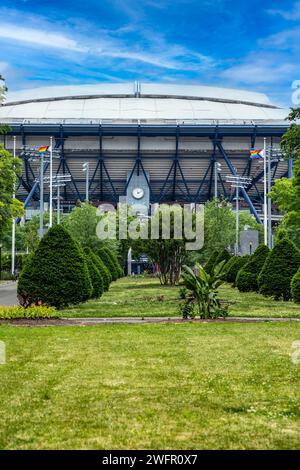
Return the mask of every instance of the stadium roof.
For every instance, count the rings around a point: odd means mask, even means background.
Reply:
[[[150,123],[170,122],[189,123],[197,123],[213,121],[230,122],[249,121],[266,123],[275,121],[282,122],[288,114],[288,110],[279,108],[270,102],[266,95],[250,91],[205,86],[185,85],[155,84],[134,82],[136,83],[82,85],[45,87],[9,93],[5,104],[0,107],[0,121],[5,122],[19,122],[24,120],[28,122],[110,122],[135,122],[139,120]]]

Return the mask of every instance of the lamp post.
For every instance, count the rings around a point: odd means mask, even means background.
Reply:
[[[12,238],[11,257],[11,272],[12,276],[14,276],[15,270],[15,236],[16,224],[15,217],[13,217],[12,224]],[[13,136],[13,154],[14,160],[16,157],[16,136]],[[15,184],[14,182],[13,189],[13,199],[15,199]]]
[[[49,195],[49,228],[51,228],[53,223],[53,151],[52,146],[53,142],[53,138],[51,135],[50,140],[50,149],[49,147],[50,155],[50,176]]]
[[[69,174],[56,174],[51,178],[50,176],[45,178],[44,177],[44,182],[48,183],[50,187],[51,184],[53,186],[52,187],[57,189],[57,223],[59,226],[60,222],[60,188],[66,186],[67,183],[71,181],[71,175]]]
[[[89,162],[84,162],[82,166],[83,172],[85,173],[86,177],[86,200],[88,203],[89,199]]]
[[[217,199],[218,197],[218,175],[221,171],[221,163],[215,161],[214,166],[214,198]]]
[[[252,179],[252,178],[240,176],[239,175],[233,176],[235,175],[230,175],[226,176],[226,182],[230,183],[231,187],[236,189],[236,207],[235,211],[236,217],[236,226],[235,247],[235,255],[237,256],[239,252],[239,189],[241,188],[245,188],[251,183]]]

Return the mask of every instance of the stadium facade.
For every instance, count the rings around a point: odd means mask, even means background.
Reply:
[[[79,200],[85,200],[85,176],[82,170],[83,162],[89,162],[89,197],[94,203],[107,202],[116,204],[121,196],[126,196],[129,202],[136,199],[144,203],[186,203],[205,202],[214,196],[216,177],[218,194],[230,200],[235,195],[225,177],[229,174],[253,177],[249,187],[241,190],[242,206],[247,207],[259,221],[263,200],[263,169],[260,161],[249,159],[250,150],[262,148],[265,136],[269,144],[278,145],[288,126],[286,119],[289,110],[279,108],[271,103],[266,95],[247,91],[212,87],[135,83],[59,86],[27,90],[8,94],[5,104],[0,107],[0,122],[10,125],[10,133],[3,138],[6,148],[12,150],[13,136],[17,136],[17,154],[23,154],[24,170],[19,179],[17,194],[24,201],[27,207],[37,207],[39,199],[39,164],[27,157],[26,150],[48,145],[50,136],[54,139],[55,147],[59,152],[59,158],[54,160],[54,173],[71,174],[71,181],[62,189],[63,205],[70,208]],[[273,179],[291,175],[291,162],[275,161],[271,163]],[[215,172],[216,162],[221,164],[220,173]],[[45,174],[50,171],[45,162]],[[45,201],[49,195],[46,187]]]

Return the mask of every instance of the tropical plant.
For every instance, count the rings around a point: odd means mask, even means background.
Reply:
[[[208,274],[200,264],[196,265],[195,272],[189,267],[185,265],[183,266],[183,270],[181,275],[184,285],[191,293],[187,297],[185,301],[186,304],[193,304],[200,317],[205,319],[210,318],[224,317],[228,315],[228,311],[227,306],[223,306],[218,296],[218,287],[224,282],[221,278],[225,262],[224,260],[216,266],[213,274]],[[182,313],[188,308],[183,304]]]

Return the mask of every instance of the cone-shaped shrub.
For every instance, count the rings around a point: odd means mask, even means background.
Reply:
[[[104,264],[100,257],[95,254],[90,248],[86,248],[86,253],[91,257],[93,262],[96,266],[99,271],[102,278],[103,284],[103,290],[106,291],[108,290],[112,279],[109,271]]]
[[[244,255],[246,256],[234,256],[229,259],[224,268],[224,272],[221,278],[227,282],[235,284],[236,278],[239,271],[249,260],[249,255]]]
[[[291,280],[299,268],[300,264],[300,252],[292,242],[286,238],[283,238],[278,241],[273,249],[268,255],[261,271],[258,277],[259,292],[266,296],[272,297],[276,300],[282,298],[288,301],[291,297]]]
[[[88,269],[90,277],[92,284],[92,290],[91,297],[93,298],[97,298],[101,297],[102,294],[104,289],[103,286],[103,282],[102,277],[97,267],[89,253],[85,251],[85,256]]]
[[[229,252],[225,249],[221,250],[223,251],[220,251],[216,259],[215,260],[213,268],[215,268],[221,261],[225,260],[227,263],[230,260],[231,256]]]
[[[213,271],[214,265],[217,258],[219,254],[218,250],[214,250],[210,256],[207,261],[204,265],[204,268],[207,273],[211,274]]]
[[[293,276],[291,284],[291,291],[294,302],[299,303],[300,303],[300,267],[294,276]]]
[[[239,271],[237,275],[235,284],[239,291],[243,292],[254,291],[258,292],[258,276],[265,262],[266,258],[269,253],[269,249],[266,245],[262,244],[255,250],[254,254],[250,257],[248,261]]]
[[[113,281],[117,280],[119,276],[118,275],[118,271],[116,266],[113,260],[109,254],[108,254],[104,248],[101,248],[98,252],[97,250],[97,254],[101,259],[106,267],[108,268],[111,275]]]
[[[83,252],[78,244],[71,236],[61,225],[57,225],[49,230],[43,238],[34,254],[27,260],[20,275],[18,285],[18,297],[21,304],[26,306],[40,302],[60,308],[61,307],[86,301],[90,296],[92,289],[91,281]]]
[[[117,269],[118,275],[119,278],[123,276],[123,270],[120,264],[117,256],[114,251],[106,247],[104,247],[103,250],[111,257],[114,262]]]

